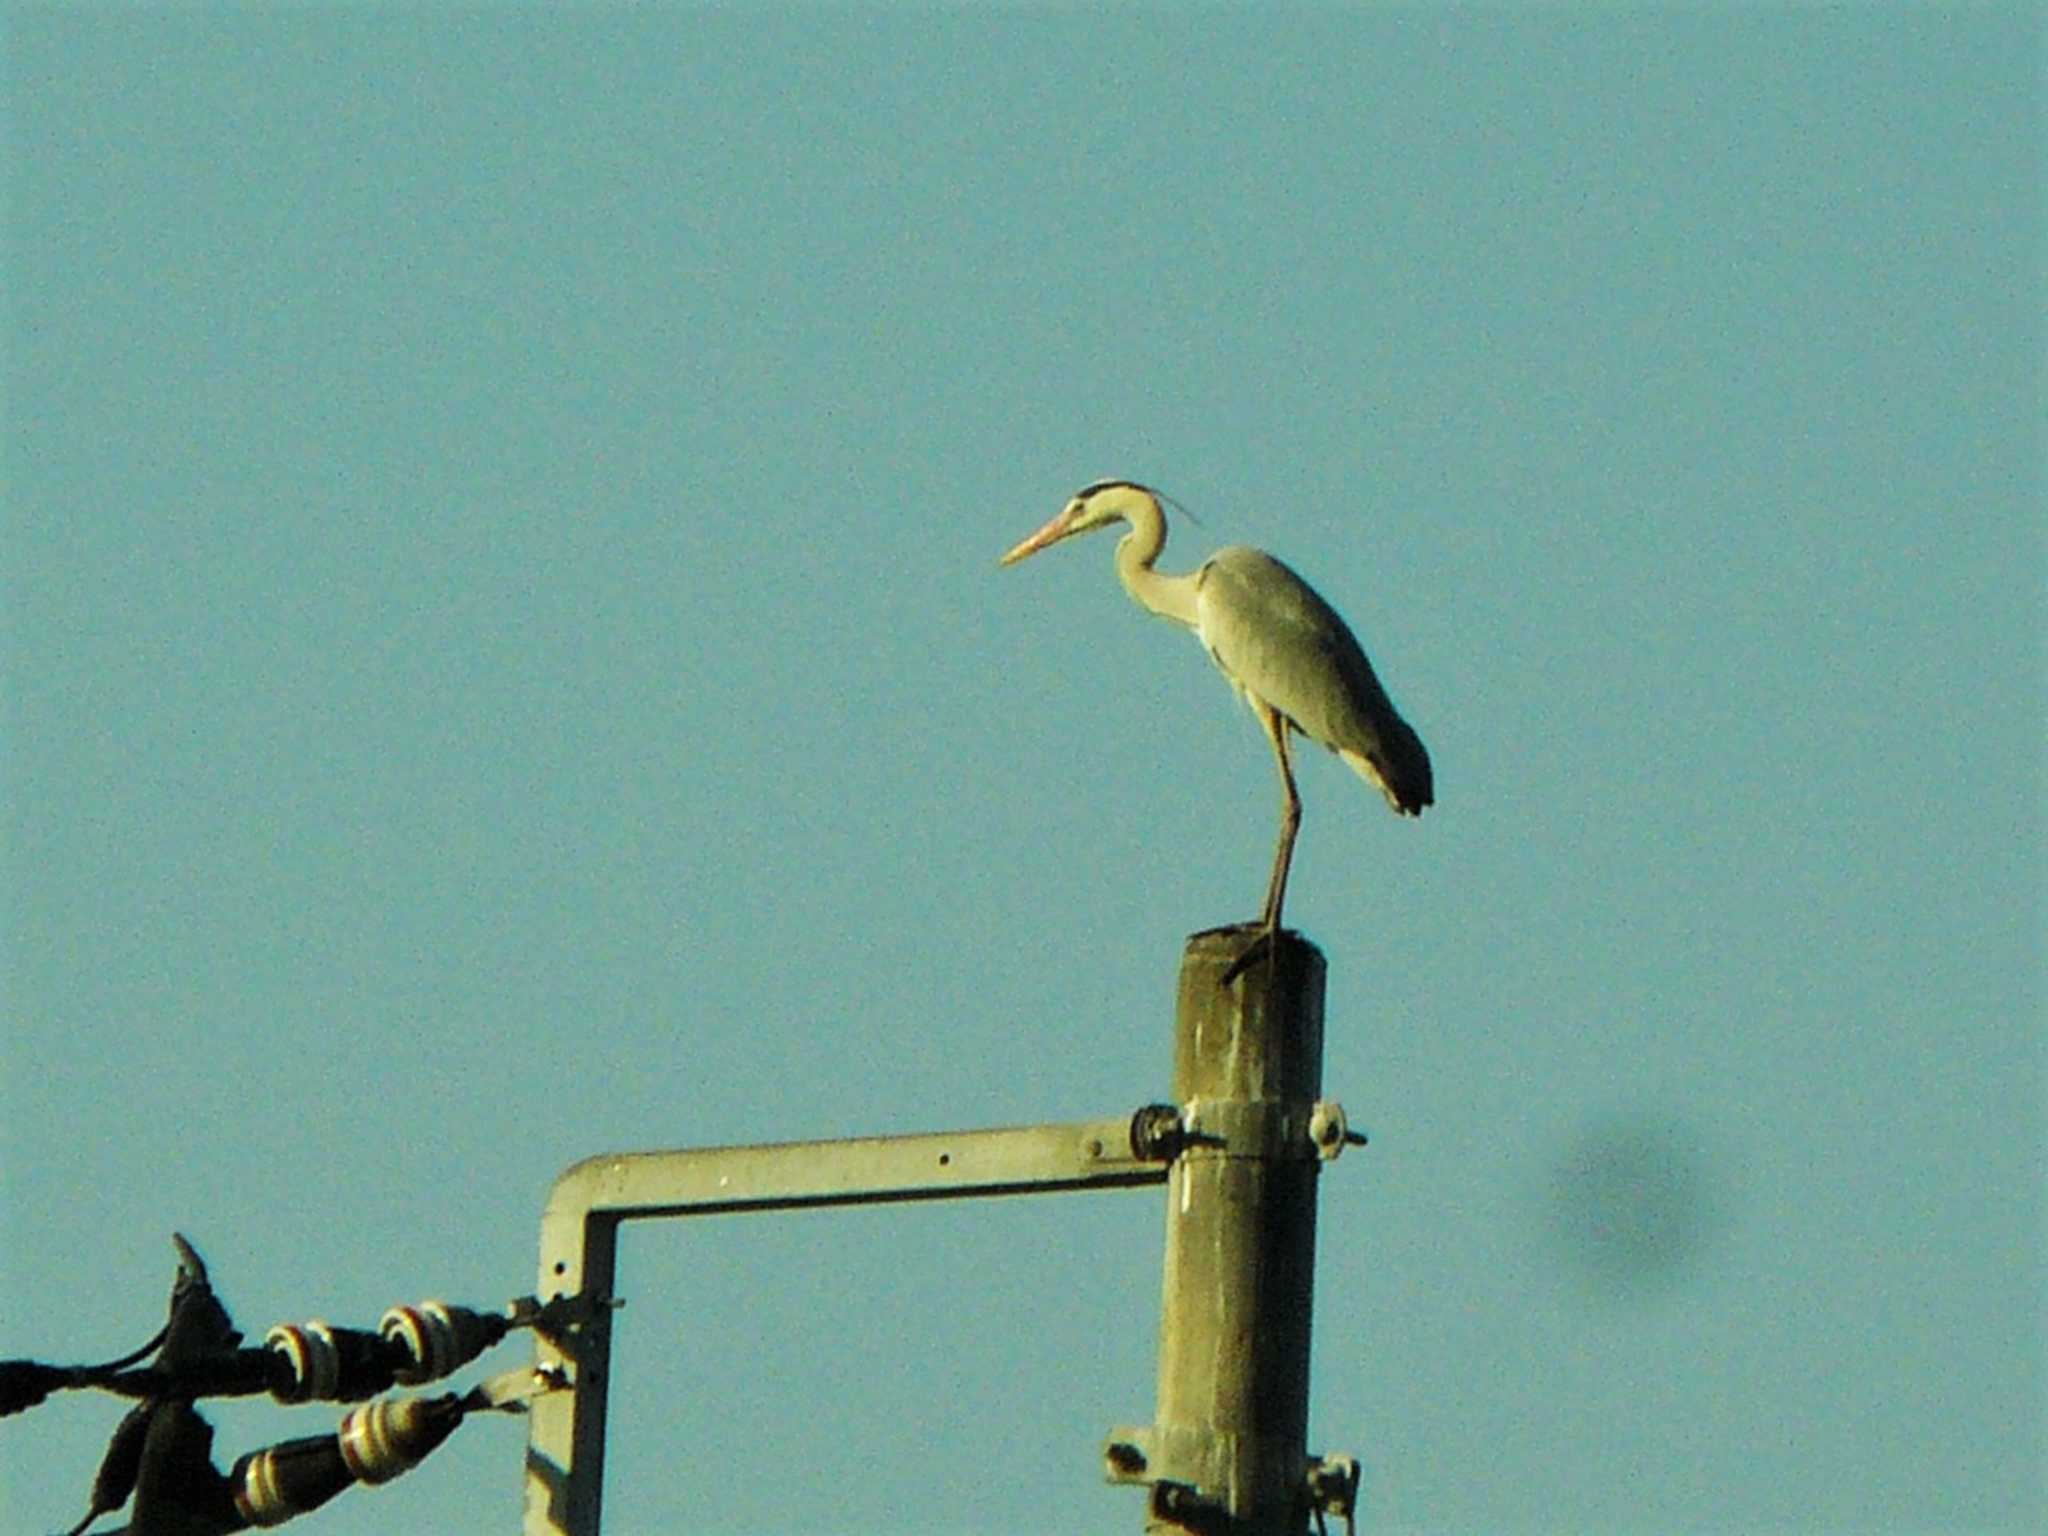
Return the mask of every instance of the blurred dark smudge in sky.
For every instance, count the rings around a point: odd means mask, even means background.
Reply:
[[[1548,1171],[1546,1234],[1567,1265],[1599,1300],[1620,1303],[1653,1302],[1672,1296],[1700,1275],[1724,1221],[1728,1202],[1726,1182],[1708,1156],[1701,1137],[1678,1116],[1654,1110],[1608,1111],[1589,1119],[1556,1153]]]

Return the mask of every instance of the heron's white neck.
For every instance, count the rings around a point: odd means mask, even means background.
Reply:
[[[1156,498],[1136,487],[1119,487],[1103,494],[1115,498],[1110,508],[1128,521],[1132,529],[1117,544],[1114,561],[1119,579],[1132,598],[1149,611],[1191,629],[1197,627],[1196,578],[1193,574],[1175,576],[1157,572],[1153,566],[1165,546],[1167,531],[1163,513]]]

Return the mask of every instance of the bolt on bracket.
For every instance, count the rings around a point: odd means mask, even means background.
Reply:
[[[1348,1145],[1362,1146],[1369,1144],[1365,1133],[1350,1130],[1342,1105],[1334,1100],[1319,1100],[1312,1107],[1307,1126],[1308,1138],[1315,1146],[1317,1156],[1324,1161],[1334,1161]]]
[[[1143,1106],[1134,1112],[1130,1122],[1129,1143],[1133,1157],[1145,1162],[1171,1162],[1178,1156],[1187,1141],[1182,1111],[1176,1105],[1155,1103]]]
[[[1339,1516],[1344,1520],[1347,1533],[1356,1533],[1355,1518],[1362,1471],[1357,1459],[1347,1455],[1327,1455],[1312,1461],[1307,1468],[1305,1479],[1311,1508],[1319,1536],[1327,1536],[1327,1516]]]

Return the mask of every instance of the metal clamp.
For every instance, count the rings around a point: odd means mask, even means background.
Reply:
[[[1151,1515],[1196,1531],[1226,1512],[1230,1489],[1248,1484],[1272,1489],[1305,1475],[1309,1503],[1336,1513],[1347,1512],[1342,1490],[1356,1488],[1356,1464],[1349,1458],[1324,1458],[1304,1464],[1295,1459],[1300,1454],[1278,1439],[1186,1425],[1119,1426],[1111,1431],[1103,1444],[1103,1468],[1108,1482],[1149,1487]],[[1350,1467],[1350,1483],[1344,1482],[1345,1468]]]
[[[1334,1160],[1348,1146],[1368,1144],[1365,1134],[1351,1130],[1341,1104],[1334,1100],[1320,1100],[1308,1105],[1286,1101],[1195,1098],[1180,1111],[1177,1125],[1168,1125],[1163,1118],[1170,1106],[1149,1106],[1138,1115],[1161,1117],[1147,1129],[1153,1147],[1172,1146],[1170,1156],[1197,1149],[1226,1157]],[[1139,1126],[1134,1119],[1133,1144],[1138,1146]]]
[[[1328,1455],[1311,1462],[1306,1471],[1305,1480],[1311,1509],[1319,1536],[1327,1536],[1327,1517],[1334,1515],[1343,1517],[1348,1536],[1355,1536],[1355,1517],[1362,1471],[1357,1459],[1347,1455]]]

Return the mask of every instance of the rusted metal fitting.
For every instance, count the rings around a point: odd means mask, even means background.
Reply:
[[[1130,1125],[1130,1144],[1133,1155],[1142,1161],[1171,1162],[1180,1152],[1186,1143],[1186,1133],[1181,1110],[1172,1104],[1150,1104],[1140,1108],[1133,1114]]]
[[[1309,1463],[1305,1479],[1311,1510],[1314,1516],[1319,1536],[1327,1536],[1326,1517],[1339,1515],[1345,1522],[1347,1532],[1355,1531],[1355,1517],[1362,1471],[1357,1459],[1347,1455],[1327,1455]]]

